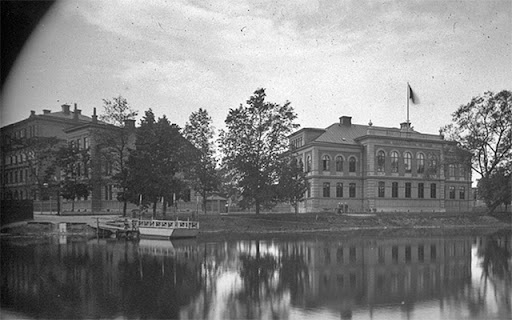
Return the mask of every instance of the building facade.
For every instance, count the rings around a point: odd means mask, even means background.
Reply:
[[[98,120],[95,108],[92,117],[83,116],[75,103],[73,111],[70,105],[64,104],[61,111],[55,113],[44,109],[42,114],[37,114],[33,110],[28,118],[1,128],[2,147],[1,166],[1,190],[0,195],[2,200],[17,200],[30,199],[34,200],[34,211],[57,211],[98,212],[119,212],[122,208],[122,203],[118,201],[116,196],[117,192],[112,177],[115,172],[113,161],[101,151],[101,141],[107,134],[125,130],[129,132],[126,145],[134,145],[135,133],[135,120],[127,120],[122,128],[107,124]],[[73,174],[78,180],[88,184],[90,192],[89,196],[71,201],[67,201],[60,196],[59,187],[64,179],[62,167],[48,170],[55,161],[50,154],[67,144],[87,154],[87,160],[75,165]]]
[[[314,212],[338,210],[356,212],[391,212],[395,211],[410,212],[433,211],[437,212],[456,211],[467,211],[471,209],[471,170],[467,164],[468,155],[457,149],[455,142],[445,140],[442,135],[423,134],[414,130],[407,121],[402,123],[400,128],[377,127],[370,123],[366,125],[352,124],[351,117],[342,116],[338,122],[324,129],[312,128],[304,128],[289,136],[290,144],[307,173],[308,190],[301,208],[301,212]]]

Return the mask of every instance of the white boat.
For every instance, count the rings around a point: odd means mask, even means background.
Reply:
[[[177,238],[196,237],[199,231],[199,221],[167,220],[138,220],[138,228],[140,237],[153,238],[162,238],[166,239]]]

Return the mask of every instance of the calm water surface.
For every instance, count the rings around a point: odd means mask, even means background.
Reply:
[[[358,319],[511,319],[512,289],[511,231],[503,231],[479,236],[355,237],[291,239],[214,241],[165,241],[151,240],[129,241],[110,239],[52,238],[1,238],[1,318],[16,317],[20,318],[137,319]]]

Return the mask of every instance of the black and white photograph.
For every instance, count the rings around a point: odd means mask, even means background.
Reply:
[[[495,0],[0,0],[1,27],[0,142],[0,319],[206,319],[391,320],[512,319],[512,0]]]

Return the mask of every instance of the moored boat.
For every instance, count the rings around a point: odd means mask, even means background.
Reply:
[[[173,238],[177,238],[196,237],[199,232],[199,221],[168,220],[138,220],[138,228],[140,237],[151,238],[169,239]]]

